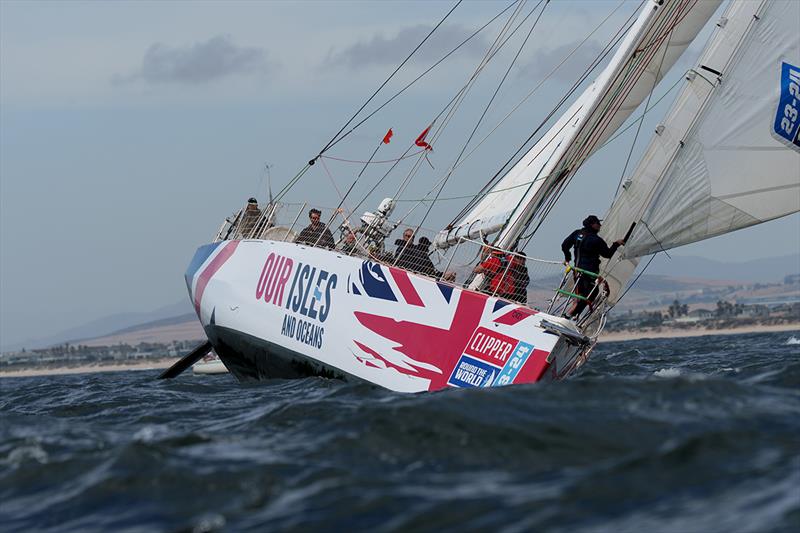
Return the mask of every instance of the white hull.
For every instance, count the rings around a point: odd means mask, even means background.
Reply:
[[[592,346],[546,330],[545,323],[560,320],[517,304],[447,284],[399,269],[332,251],[284,242],[246,240],[220,242],[200,247],[186,273],[187,286],[201,322],[216,351],[230,371],[240,380],[280,378],[314,375],[360,379],[395,391],[412,392],[436,390],[448,387],[481,387],[562,379],[582,362]]]
[[[222,361],[215,354],[210,356],[207,356],[197,363],[193,364],[193,373],[200,375],[224,374],[229,372]]]

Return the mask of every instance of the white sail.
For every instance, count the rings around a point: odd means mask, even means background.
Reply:
[[[503,230],[494,244],[507,248],[513,244],[528,222],[557,186],[577,170],[583,162],[617,130],[671,67],[715,11],[722,0],[648,0],[609,64],[592,84],[557,122],[473,208],[454,228],[441,232],[436,239],[436,247],[447,247],[462,238],[477,238]]]
[[[613,301],[634,270],[639,256],[701,240],[780,217],[800,210],[800,143],[798,139],[800,100],[800,3],[796,0],[767,0],[763,1],[735,1],[730,5],[663,124],[659,126],[638,167],[627,181],[605,220],[602,235],[611,241],[622,237],[634,221],[637,225],[619,257],[611,261],[605,270]]]

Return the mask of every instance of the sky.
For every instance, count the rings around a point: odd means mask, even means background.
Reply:
[[[267,196],[266,164],[273,190],[278,190],[315,155],[455,3],[439,1],[355,2],[146,2],[0,1],[0,346],[54,333],[113,313],[152,310],[187,298],[182,275],[196,247],[211,240],[224,217],[237,210],[249,196]],[[455,171],[442,195],[447,198],[475,193],[523,141],[627,17],[637,10],[639,1],[567,0],[550,3],[509,72],[475,138],[482,139],[600,20],[612,14],[604,26]],[[377,159],[396,157],[431,121],[464,83],[500,28],[497,21],[329,152],[333,157],[366,160],[390,126],[395,133],[392,144],[381,148]],[[638,139],[632,128],[593,157],[576,176],[557,209],[542,228],[529,255],[557,259],[559,242],[589,213],[602,214],[609,206],[629,152],[639,155],[674,92],[647,116]],[[429,157],[430,161],[400,197],[398,213],[427,192],[453,162],[518,49],[514,41],[486,69]],[[800,218],[793,216],[677,250],[676,254],[742,261],[800,253]],[[374,100],[381,103],[512,2],[472,1],[460,5],[426,44]],[[330,160],[326,170],[317,164],[285,197],[289,201],[332,207],[362,167]],[[465,200],[445,200],[425,221],[425,227],[439,228],[449,222]],[[694,43],[652,98],[659,98],[702,49]],[[386,168],[371,166],[354,189],[353,199],[362,196]],[[374,209],[380,199],[395,192],[398,181],[368,197],[362,209]]]

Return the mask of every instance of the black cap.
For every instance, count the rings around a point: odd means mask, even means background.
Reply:
[[[250,204],[257,204],[257,202],[256,198],[252,197],[250,198],[249,198],[247,203]]]
[[[427,237],[424,236],[419,238],[418,244],[424,247],[426,247],[430,246],[431,242]]]
[[[584,219],[583,222],[583,226],[585,227],[589,227],[594,224],[599,224],[601,223],[601,219],[600,219],[595,215],[590,215]]]

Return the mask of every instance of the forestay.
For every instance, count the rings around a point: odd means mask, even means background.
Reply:
[[[461,238],[475,239],[503,230],[496,241],[496,245],[505,248],[512,246],[530,220],[554,190],[579,168],[581,164],[613,134],[646,97],[656,84],[671,67],[715,11],[721,0],[647,0],[638,18],[626,35],[608,66],[555,124],[472,209],[454,228],[437,236],[436,245],[441,248],[454,244]]]
[[[639,165],[625,185],[606,218],[602,234],[607,238],[616,239],[623,235],[633,221],[637,225],[620,257],[610,263],[606,273],[613,301],[637,265],[637,257],[719,235],[786,215],[800,210],[800,146],[798,140],[800,97],[798,90],[800,83],[800,3],[795,0],[776,0],[762,2],[734,1],[727,10],[663,124],[659,126]]]

